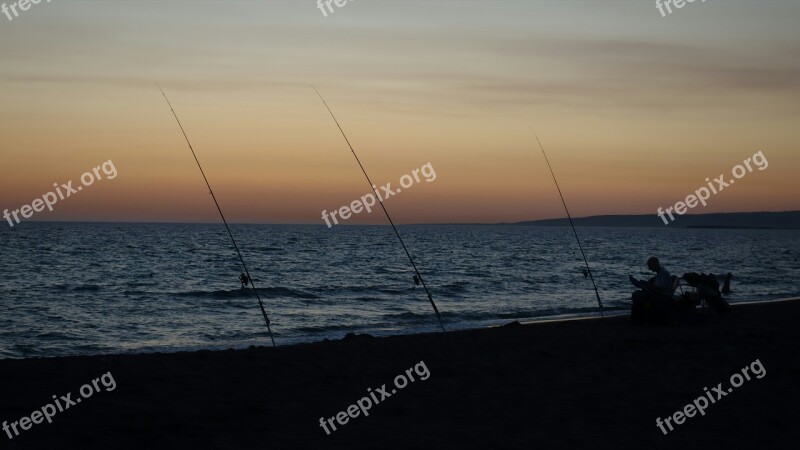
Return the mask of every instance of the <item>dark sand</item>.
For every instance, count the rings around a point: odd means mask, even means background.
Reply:
[[[0,420],[14,421],[51,401],[52,394],[76,393],[83,384],[111,370],[118,386],[112,393],[104,391],[55,416],[53,424],[39,424],[11,440],[0,431],[0,448],[76,449],[165,448],[275,449],[338,448],[422,448],[661,449],[795,449],[800,429],[800,301],[738,306],[724,319],[712,316],[701,322],[663,327],[629,325],[626,318],[550,323],[438,334],[380,338],[360,337],[310,345],[230,351],[0,361]],[[318,424],[320,416],[331,417],[365,395],[367,389],[391,385],[394,377],[423,359],[431,374],[427,381],[416,381],[371,409],[369,417],[359,416],[328,437]],[[721,381],[727,387],[730,376],[758,358],[766,369],[766,377],[749,381],[707,409],[705,417],[693,416],[666,436],[655,426],[655,418],[670,415]]]

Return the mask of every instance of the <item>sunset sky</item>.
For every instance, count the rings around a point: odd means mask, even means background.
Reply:
[[[800,125],[800,1],[698,0],[662,18],[651,0],[599,1],[415,1],[355,0],[324,17],[313,0],[273,1],[56,1],[34,5],[11,22],[0,14],[0,209],[16,209],[53,189],[53,183],[79,182],[80,174],[112,159],[118,178],[100,181],[31,220],[218,222],[217,212],[174,119],[154,83],[161,83],[182,121],[227,216],[233,222],[321,224],[320,211],[338,209],[370,190],[342,137],[310,84],[322,91],[376,184],[391,182],[429,162],[438,175],[385,202],[399,223],[502,222],[561,217],[564,211],[529,127],[533,125],[542,139],[574,216],[605,214],[655,214],[657,207],[668,207],[717,176],[761,150],[769,161],[768,169],[750,174],[691,213],[799,210]],[[383,216],[360,214],[347,223],[385,223]]]

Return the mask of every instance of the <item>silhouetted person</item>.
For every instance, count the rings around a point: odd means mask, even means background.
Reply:
[[[413,279],[415,286],[419,286],[421,281],[420,277],[418,275],[414,275],[413,278]]]
[[[241,283],[242,287],[240,288],[245,289],[245,287],[249,285],[250,281],[250,280],[249,276],[245,273],[241,273],[239,279]]]
[[[647,262],[647,266],[649,270],[655,272],[656,276],[647,281],[639,280],[636,279],[632,276],[628,277],[635,286],[654,294],[659,294],[663,295],[672,294],[672,278],[670,274],[665,268],[661,266],[657,257],[650,257]]]
[[[721,293],[726,295],[730,294],[731,290],[730,289],[730,281],[733,277],[732,273],[729,272],[726,276],[721,292]]]
[[[632,296],[633,303],[632,307],[631,316],[634,322],[648,321],[663,322],[668,320],[673,304],[673,280],[671,275],[660,263],[657,257],[650,257],[647,262],[647,266],[649,270],[655,272],[656,275],[648,281],[638,280],[632,276],[628,277],[633,285],[641,289],[634,292]]]

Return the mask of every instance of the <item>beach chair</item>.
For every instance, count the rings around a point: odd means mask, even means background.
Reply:
[[[692,287],[693,291],[687,296],[690,298],[697,298],[698,304],[702,309],[707,309],[711,306],[717,312],[727,312],[730,308],[729,304],[724,299],[719,291],[719,284],[714,275],[702,273],[700,274],[692,272],[684,274],[682,278],[685,280],[687,285]]]
[[[698,293],[697,287],[690,284],[682,277],[672,276],[673,284],[673,294],[676,290],[680,290],[680,295],[674,296],[677,305],[681,306],[686,310],[692,310],[699,306],[702,310],[707,307],[704,297]],[[684,285],[687,289],[683,289]]]
[[[672,280],[672,290],[671,294],[674,296],[675,295],[675,291],[679,289],[680,288],[682,293],[683,292],[682,287],[681,289],[680,283],[681,278],[673,275],[671,278]]]

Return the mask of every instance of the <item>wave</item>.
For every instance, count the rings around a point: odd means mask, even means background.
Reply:
[[[462,294],[467,292],[467,287],[470,283],[466,281],[460,281],[440,286],[436,288],[450,294]]]
[[[74,291],[80,291],[78,292],[87,291],[97,291],[101,289],[101,287],[97,285],[80,285],[82,286],[77,286],[71,289]]]
[[[227,299],[252,298],[252,288],[247,288],[243,289],[206,291],[193,291],[173,293],[171,294],[180,297],[207,298],[214,299]],[[273,297],[301,298],[304,299],[318,299],[319,297],[313,294],[297,290],[293,290],[285,287],[275,287],[273,288],[257,288],[258,293],[268,298]]]
[[[332,332],[351,331],[355,331],[364,329],[366,327],[352,324],[344,324],[340,325],[331,325],[309,326],[305,326],[296,328],[297,332],[308,333],[325,333]]]
[[[539,319],[553,316],[590,314],[599,312],[596,307],[580,307],[576,308],[551,308],[524,310],[505,312],[479,311],[457,311],[441,310],[442,317],[451,321],[464,322],[476,322],[490,320]],[[417,322],[420,320],[427,320],[435,314],[431,311],[430,313],[424,312],[420,314],[409,311],[405,311],[401,313],[384,315],[383,319],[388,322]],[[629,309],[627,306],[605,306],[604,311],[623,311]]]

